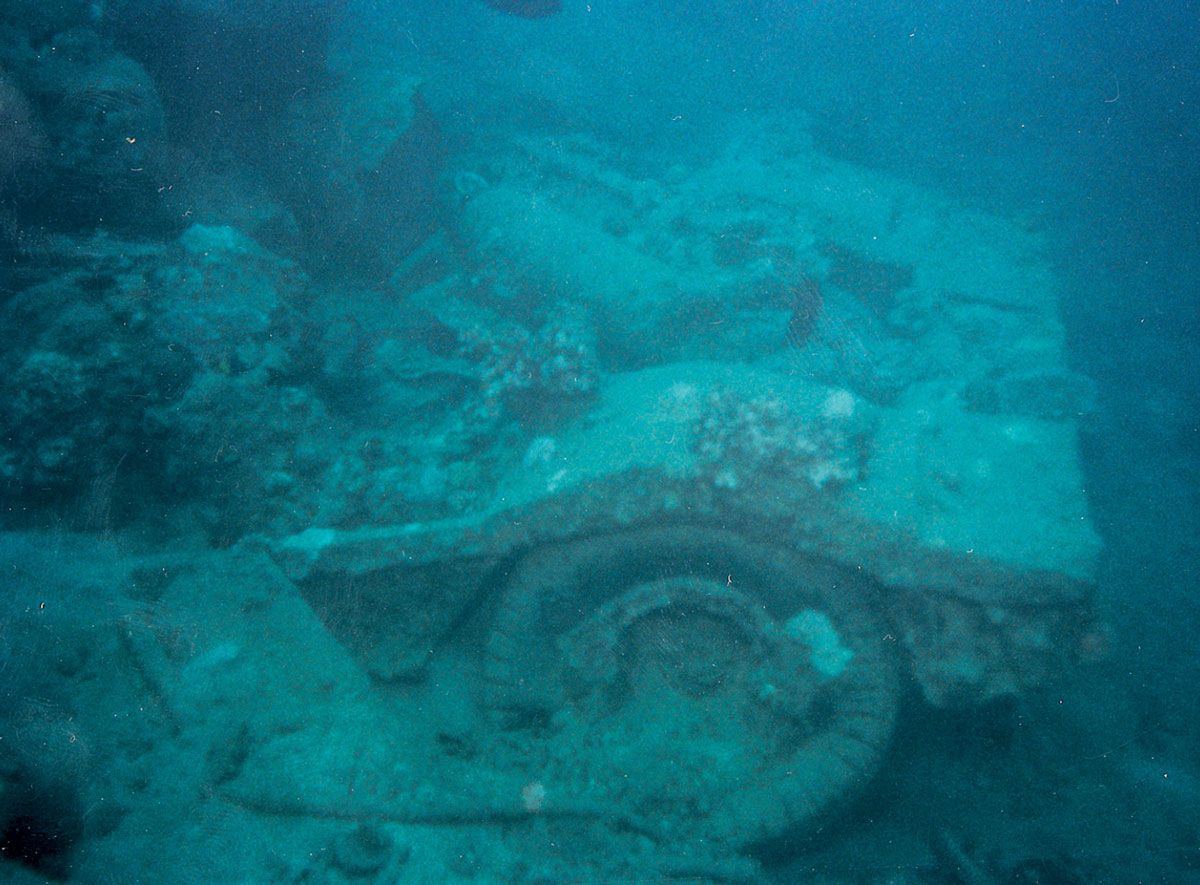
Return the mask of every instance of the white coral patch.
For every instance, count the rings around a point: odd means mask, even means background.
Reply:
[[[856,409],[856,399],[853,393],[845,389],[837,389],[830,392],[822,403],[821,410],[822,417],[829,420],[846,420],[854,416]]]
[[[796,614],[785,623],[784,632],[790,637],[804,643],[810,650],[810,663],[825,678],[835,678],[841,674],[854,656],[854,652],[842,645],[838,632],[827,616],[817,610],[807,609]]]

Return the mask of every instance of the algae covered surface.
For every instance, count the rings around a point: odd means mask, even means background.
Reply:
[[[752,1],[704,11],[676,4],[463,1],[448,5],[256,0],[239,8],[196,0],[126,0],[0,11],[0,400],[1,564],[6,581],[0,626],[0,878],[17,882],[690,882],[951,883],[1186,881],[1195,871],[1188,705],[1136,686],[1124,647],[1136,624],[1110,498],[1146,464],[1101,462],[1098,440],[1124,426],[1081,319],[1084,222],[1060,220],[1095,204],[1044,168],[1056,144],[1044,120],[1071,112],[1043,95],[1031,146],[997,138],[995,127],[1017,113],[963,58],[991,59],[989,27],[1038,59],[1040,10],[1017,23],[937,18]],[[1164,386],[1145,456],[1187,488],[1189,449]],[[1110,123],[1126,110],[1104,75],[1075,60],[1072,83],[1100,83]],[[923,54],[907,88],[894,79],[903,36]],[[921,141],[897,109],[907,101],[940,136]],[[1075,149],[1076,178],[1112,157]],[[855,81],[861,69],[890,84],[884,96]],[[943,115],[934,95],[971,115]]]

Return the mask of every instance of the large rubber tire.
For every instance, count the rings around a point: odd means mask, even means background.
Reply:
[[[499,601],[486,654],[484,701],[497,727],[522,734],[520,745],[555,782],[544,785],[551,797],[565,793],[581,805],[619,805],[622,816],[642,821],[664,838],[714,840],[742,850],[812,827],[868,785],[885,754],[896,719],[899,689],[891,642],[874,611],[874,587],[839,567],[709,527],[678,526],[639,530],[545,546],[518,562]]]

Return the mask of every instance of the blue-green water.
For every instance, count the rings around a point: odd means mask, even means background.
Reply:
[[[0,881],[22,882],[789,882],[935,885],[1200,882],[1196,560],[1200,552],[1200,4],[1185,2],[842,3],[821,1],[415,0],[112,0],[48,5],[10,0],[0,16]]]

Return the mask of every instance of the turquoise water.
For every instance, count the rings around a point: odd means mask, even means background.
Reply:
[[[1192,2],[843,3],[820,0],[444,0],[109,1],[8,4],[0,14],[0,672],[0,881],[25,882],[809,882],[827,885],[1200,882],[1196,560],[1200,547],[1200,217],[1200,5]]]

